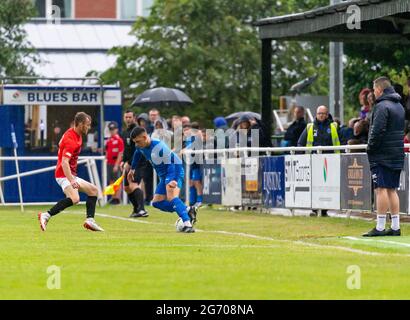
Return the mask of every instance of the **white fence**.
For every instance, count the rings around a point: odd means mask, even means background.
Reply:
[[[342,146],[297,147],[263,148],[238,148],[210,150],[185,150],[186,190],[186,198],[189,199],[189,191],[188,179],[190,171],[190,164],[196,155],[204,155],[203,161],[209,166],[209,159],[221,167],[220,188],[220,204],[224,205],[247,206],[243,203],[253,207],[266,208],[268,202],[271,209],[278,208],[273,205],[279,203],[285,208],[290,210],[299,209],[309,209],[347,211],[372,211],[371,178],[369,164],[365,152],[367,145],[344,145]],[[282,171],[279,175],[275,172],[268,176],[271,184],[277,183],[278,175],[283,181],[283,199],[269,199],[265,201],[265,190],[263,184],[267,181],[265,173],[260,172],[262,162],[274,157],[282,161]],[[406,155],[405,167],[402,173],[400,182],[399,195],[403,200],[401,204],[401,212],[409,215],[409,165],[410,157]],[[252,160],[257,160],[259,173],[250,172]],[[225,166],[229,158],[231,162],[231,166]],[[207,190],[216,189],[206,185]],[[337,154],[329,151],[342,151]],[[242,187],[242,196],[238,196]],[[239,160],[235,167],[234,160]],[[216,153],[219,157],[213,158]],[[407,143],[405,147],[410,147]],[[232,169],[232,165],[237,169]],[[258,189],[256,193],[255,185]]]

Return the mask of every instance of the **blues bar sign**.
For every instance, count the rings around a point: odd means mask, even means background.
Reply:
[[[46,87],[12,86],[5,86],[3,92],[3,104],[6,105],[91,105],[95,106],[101,104],[101,93],[98,87]],[[104,105],[121,105],[121,91],[117,88],[104,89]]]

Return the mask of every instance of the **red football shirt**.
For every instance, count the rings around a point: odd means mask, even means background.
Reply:
[[[107,163],[111,165],[115,165],[117,159],[120,153],[124,152],[124,143],[121,137],[117,134],[109,138],[106,144],[106,153]]]
[[[65,157],[69,159],[69,163],[72,176],[77,176],[77,165],[78,157],[81,151],[82,141],[82,136],[77,134],[73,128],[69,128],[64,134],[59,143],[58,161],[55,173],[55,178],[64,178],[65,176],[62,167],[62,158]]]

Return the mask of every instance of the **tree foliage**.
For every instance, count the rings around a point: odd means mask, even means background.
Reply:
[[[104,83],[115,83],[119,81],[125,93],[136,95],[147,89],[159,86],[176,87],[186,92],[195,102],[194,107],[184,110],[169,110],[168,114],[178,112],[187,114],[205,124],[216,116],[243,110],[260,110],[260,74],[261,46],[257,29],[251,24],[261,18],[286,14],[290,12],[302,11],[323,5],[327,5],[329,1],[317,0],[302,1],[254,0],[161,0],[154,3],[150,17],[137,19],[131,34],[135,36],[135,43],[125,47],[112,48],[111,53],[118,56],[116,66],[102,74]],[[287,94],[291,85],[318,72],[320,79],[311,87],[311,93],[320,94],[327,94],[328,64],[328,44],[288,42],[273,42],[273,91],[275,95]]]
[[[34,75],[33,66],[38,60],[34,50],[26,39],[26,33],[22,26],[32,15],[33,17],[34,9],[31,0],[0,0],[0,75],[1,76],[5,76]]]
[[[407,93],[406,81],[410,74],[410,62],[408,58],[410,55],[410,50],[407,46],[398,44],[374,43],[356,43],[345,45],[345,52],[347,56],[347,62],[345,66],[345,97],[346,113],[350,116],[357,116],[359,105],[358,96],[361,89],[365,87],[372,88],[372,81],[376,78],[382,76],[388,76],[396,83],[402,84],[405,89],[405,93]]]

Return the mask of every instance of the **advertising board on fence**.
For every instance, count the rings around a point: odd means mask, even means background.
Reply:
[[[285,182],[284,171],[285,156],[278,156],[276,157],[263,157],[259,158],[259,180],[261,181],[262,203],[264,207],[269,208],[281,208],[285,207]]]
[[[312,208],[317,209],[329,209],[340,210],[340,154],[312,154]]]
[[[409,212],[409,194],[410,190],[409,185],[409,163],[410,159],[409,154],[406,153],[405,156],[404,168],[401,173],[400,180],[400,185],[398,190],[398,194],[400,202],[400,212],[408,214]]]
[[[367,155],[365,154],[341,154],[341,209],[366,210],[371,211],[371,175]]]
[[[242,205],[249,205],[256,206],[261,204],[261,196],[260,183],[258,183],[259,159],[257,158],[244,158],[242,166]]]
[[[287,208],[311,208],[311,155],[290,155],[285,157],[285,204]]]
[[[241,159],[233,159],[227,159],[222,161],[221,179],[222,189],[222,205],[229,206],[242,206],[241,196],[242,198],[241,175]]]
[[[202,164],[203,174],[203,202],[210,204],[222,204],[221,197],[221,164]]]

